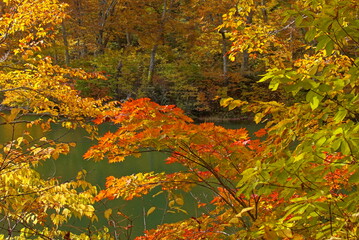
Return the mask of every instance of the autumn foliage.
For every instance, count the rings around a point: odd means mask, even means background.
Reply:
[[[339,154],[332,155],[327,153],[317,160],[309,161],[301,156],[293,155],[293,163],[285,160],[285,152],[274,153],[274,146],[266,143],[276,140],[278,148],[282,143],[275,134],[271,136],[266,135],[267,131],[262,129],[255,134],[265,138],[264,143],[258,139],[250,139],[246,130],[242,129],[231,130],[209,123],[195,124],[179,109],[172,106],[161,106],[146,99],[126,101],[117,111],[107,112],[105,116],[100,116],[94,121],[101,124],[104,120],[119,124],[118,131],[107,133],[99,139],[98,145],[94,146],[85,154],[85,158],[93,158],[100,161],[105,158],[110,162],[123,161],[125,156],[133,155],[139,157],[142,152],[159,151],[168,153],[167,163],[180,163],[186,170],[174,174],[158,173],[142,173],[117,178],[112,176],[107,178],[106,188],[96,196],[96,200],[121,198],[129,200],[149,193],[154,194],[158,191],[167,191],[169,196],[176,196],[179,190],[187,192],[197,185],[209,189],[215,193],[213,200],[206,204],[215,206],[214,210],[208,212],[204,211],[202,216],[189,219],[181,223],[160,225],[156,230],[147,231],[145,236],[137,239],[186,239],[191,237],[200,239],[241,238],[256,238],[262,236],[269,240],[277,237],[302,239],[315,233],[325,234],[324,228],[330,231],[329,226],[333,226],[333,214],[340,215],[342,220],[336,220],[335,224],[346,224],[352,220],[340,204],[349,204],[353,201],[350,195],[355,194],[352,177],[355,171],[350,165],[343,165],[343,160],[349,157]],[[293,168],[301,161],[305,161],[299,169]],[[174,201],[170,207],[182,207]],[[352,226],[346,229],[347,233],[356,229]],[[310,230],[302,227],[312,222],[313,225],[307,225]],[[331,208],[331,212],[326,211],[326,207]],[[320,220],[327,217],[328,221]],[[274,128],[269,128],[269,132]]]
[[[84,44],[83,39],[94,36],[80,28],[77,44],[66,42],[65,10],[68,5],[55,0],[1,1],[0,36],[1,55],[0,60],[0,124],[10,128],[10,139],[4,139],[0,144],[0,227],[0,238],[17,239],[119,239],[117,229],[111,234],[106,226],[96,227],[98,216],[94,203],[120,198],[128,201],[148,195],[163,195],[166,199],[165,212],[186,213],[188,218],[179,222],[159,224],[156,228],[146,230],[142,236],[135,236],[137,240],[164,239],[355,239],[359,236],[358,169],[358,116],[359,37],[358,4],[356,0],[242,1],[207,1],[217,8],[209,8],[206,1],[118,1],[104,1],[100,8],[91,0],[86,8],[99,10],[100,18],[96,29],[96,42]],[[86,98],[75,88],[85,82],[107,81],[101,72],[86,72],[80,69],[60,66],[55,63],[56,59],[46,56],[46,49],[57,44],[61,31],[65,49],[81,53],[92,46],[94,53],[104,56],[107,45],[111,38],[119,35],[137,39],[142,48],[151,51],[149,72],[138,91],[142,93],[151,90],[151,84],[156,83],[155,62],[158,51],[166,52],[162,44],[170,38],[170,28],[177,29],[177,33],[184,33],[192,27],[209,30],[198,35],[199,42],[208,40],[214,35],[222,36],[222,50],[223,70],[222,81],[227,81],[226,56],[240,66],[241,75],[264,73],[258,82],[267,82],[271,92],[285,92],[292,97],[286,101],[271,101],[223,97],[218,104],[229,110],[239,109],[264,127],[252,135],[245,129],[227,129],[212,123],[197,123],[176,106],[156,103],[147,97],[118,102],[105,98]],[[97,142],[82,156],[87,160],[117,162],[128,161],[127,156],[139,157],[145,152],[162,152],[166,157],[164,163],[180,166],[180,170],[172,172],[141,172],[127,176],[107,176],[105,187],[100,189],[86,181],[86,171],[81,171],[71,180],[65,182],[55,177],[44,179],[36,169],[39,164],[69,153],[76,144],[45,136],[55,125],[69,130],[82,128]],[[195,199],[198,212],[196,216],[186,210],[184,196],[199,188],[211,193],[210,199]],[[85,231],[71,231],[66,224],[74,217],[88,219],[91,223]],[[121,33],[115,31],[116,11],[123,11],[122,20],[131,20]],[[111,221],[116,215],[130,219],[119,210],[107,209],[103,214],[112,228],[116,227]],[[89,18],[73,13],[71,27],[82,26]],[[100,125],[112,125],[117,128],[102,135],[97,130]],[[174,86],[185,86],[185,90],[194,90],[186,83],[177,83],[172,74]],[[148,36],[139,30],[146,27],[157,28]],[[40,128],[44,134],[40,138],[31,133],[33,128]],[[68,1],[72,9],[84,7],[76,1]],[[135,15],[136,3],[141,6],[142,16]],[[192,49],[205,55],[206,49],[197,46]],[[221,7],[229,8],[227,13],[221,17]],[[198,99],[206,99],[207,92],[198,94]],[[229,38],[233,44],[227,53],[226,48]],[[156,210],[153,206],[145,214],[150,215]],[[218,24],[216,32],[210,32],[214,24]],[[231,93],[228,85],[221,92]],[[220,83],[216,83],[212,94],[217,91]],[[129,230],[132,226],[128,225],[120,229]],[[180,13],[186,13],[188,17],[182,18]],[[21,124],[21,133],[16,131]],[[128,58],[135,63],[129,53]],[[208,24],[203,19],[211,20]]]
[[[66,5],[55,0],[43,1],[24,1],[10,0],[0,2],[1,11],[0,24],[0,44],[1,48],[0,73],[0,125],[9,131],[10,138],[2,136],[0,147],[0,238],[15,239],[46,239],[63,238],[67,232],[61,227],[73,217],[85,217],[91,220],[96,220],[95,210],[93,206],[93,198],[97,193],[97,188],[84,180],[85,172],[80,172],[70,181],[64,182],[55,177],[44,179],[37,170],[38,166],[49,159],[56,159],[61,155],[65,155],[77,144],[48,138],[46,134],[55,125],[69,129],[84,127],[90,134],[95,128],[89,124],[87,119],[93,118],[99,114],[103,108],[102,100],[96,100],[88,98],[82,98],[74,87],[74,79],[85,79],[94,76],[78,69],[63,68],[54,64],[50,57],[41,55],[44,50],[52,44],[56,35],[56,29],[65,16],[64,10]],[[40,137],[33,134],[35,128],[40,129],[44,133]],[[97,232],[92,235],[104,236],[107,234]],[[81,239],[85,239],[89,236],[82,235]]]
[[[256,133],[257,139],[249,138],[245,130],[229,130],[206,123],[197,125],[183,120],[183,116],[177,115],[178,119],[173,124],[173,115],[160,110],[166,106],[159,106],[144,99],[134,100],[123,104],[122,108],[142,109],[138,111],[110,114],[109,120],[116,123],[116,118],[122,119],[117,132],[109,133],[99,139],[99,144],[90,149],[86,156],[98,159],[106,158],[110,161],[123,160],[124,155],[136,155],[144,151],[162,151],[170,153],[167,163],[181,163],[186,169],[176,187],[185,189],[198,185],[211,189],[216,195],[209,204],[215,206],[214,210],[205,212],[200,218],[192,219],[172,225],[161,225],[156,230],[148,231],[143,239],[167,238],[172,239],[200,238],[207,239],[259,239],[319,239],[331,237],[336,238],[355,239],[358,235],[358,197],[357,193],[358,167],[358,122],[357,101],[358,67],[353,48],[358,47],[357,22],[354,16],[358,10],[355,1],[296,1],[289,4],[279,1],[240,1],[224,18],[223,28],[229,29],[233,43],[229,56],[234,62],[237,58],[244,65],[248,59],[265,64],[267,72],[260,81],[268,81],[271,91],[283,90],[294,96],[293,102],[258,101],[252,102],[227,98],[221,99],[221,105],[230,109],[241,108],[245,112],[252,112],[256,123],[266,123],[265,128]],[[163,190],[172,191],[165,173],[150,173],[150,178],[136,175],[120,178],[109,177],[106,189],[100,192],[96,199],[126,197],[126,187],[130,188],[133,197],[148,193],[156,186],[161,186]],[[112,150],[107,154],[101,151],[102,146]],[[198,222],[198,228],[192,228],[194,222]],[[137,180],[141,178],[145,179],[142,184]],[[178,174],[173,179],[177,181]]]

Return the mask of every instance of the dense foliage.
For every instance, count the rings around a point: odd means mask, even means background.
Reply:
[[[141,153],[141,149],[153,149],[172,153],[167,162],[177,162],[186,167],[185,171],[174,174],[150,173],[117,178],[111,177],[107,179],[106,190],[101,191],[96,199],[123,197],[129,199],[146,194],[158,185],[172,197],[179,187],[186,191],[193,185],[205,186],[215,192],[216,196],[210,204],[216,205],[213,211],[203,211],[203,216],[178,223],[162,225],[138,239],[182,239],[257,238],[274,239],[325,239],[329,238],[354,239],[358,236],[358,109],[358,61],[355,57],[359,41],[357,16],[358,6],[355,1],[296,1],[291,3],[278,1],[268,2],[265,6],[262,1],[240,1],[236,8],[231,9],[224,17],[225,21],[221,27],[229,29],[233,45],[230,52],[230,59],[241,58],[244,66],[244,57],[253,58],[267,66],[267,72],[260,81],[270,81],[269,88],[275,92],[279,87],[296,97],[293,102],[250,102],[225,98],[221,100],[221,105],[232,109],[240,107],[246,112],[255,112],[255,122],[266,122],[266,128],[256,133],[262,140],[249,138],[244,130],[228,130],[209,124],[194,125],[177,110],[168,111],[171,106],[159,106],[144,99],[125,103],[119,112],[108,113],[109,120],[120,125],[118,131],[104,135],[85,157],[100,159],[106,157],[111,161],[122,161],[125,156]]]
[[[260,93],[262,99],[277,100],[281,98],[281,94],[268,94],[267,83],[255,83],[258,79],[257,75],[264,72],[264,68],[254,62],[247,65],[246,69],[241,70],[241,65],[237,62],[232,62],[228,60],[227,52],[230,47],[229,32],[227,27],[218,27],[223,23],[222,15],[237,4],[233,0],[211,1],[149,0],[145,1],[123,0],[106,0],[102,1],[94,0],[66,0],[69,5],[67,12],[69,17],[64,20],[61,26],[62,37],[55,40],[56,48],[49,49],[48,53],[59,63],[74,67],[80,67],[90,71],[100,71],[106,76],[107,80],[93,79],[89,81],[77,81],[76,86],[81,92],[82,96],[89,96],[97,98],[105,96],[110,96],[117,100],[124,100],[130,98],[148,97],[159,104],[175,104],[183,109],[188,113],[200,116],[218,111],[224,112],[213,99],[217,96],[224,97],[231,95],[241,96],[247,100],[259,99],[258,95],[253,92]]]
[[[359,35],[358,4],[356,0],[311,0],[183,1],[175,0],[125,1],[67,1],[66,5],[55,0],[2,0],[1,6],[0,30],[0,109],[1,125],[9,127],[10,139],[2,139],[0,147],[0,239],[115,239],[132,238],[123,233],[132,227],[113,224],[118,217],[128,218],[119,211],[105,210],[104,217],[109,220],[111,231],[106,227],[96,228],[97,214],[93,203],[109,199],[122,198],[129,201],[138,197],[163,194],[167,199],[166,211],[187,213],[188,220],[160,225],[135,239],[355,239],[359,236],[358,155],[359,133],[358,116]],[[41,163],[68,153],[75,144],[48,138],[46,134],[54,125],[67,129],[84,128],[98,143],[87,151],[83,158],[98,161],[120,162],[131,156],[139,157],[143,152],[156,151],[168,154],[166,163],[181,165],[183,170],[171,173],[159,172],[140,173],[127,176],[108,176],[104,190],[100,190],[86,181],[83,170],[70,181],[64,182],[57,178],[43,179],[35,168]],[[266,125],[251,138],[245,129],[227,129],[211,123],[197,124],[179,108],[166,103],[175,102],[190,110],[213,110],[214,96],[221,96],[220,105],[231,110],[241,108],[244,114],[254,114],[254,121]],[[213,200],[196,199],[200,214],[195,217],[185,211],[183,196],[196,187],[202,187],[213,193]],[[86,232],[71,231],[65,224],[73,217],[86,218],[92,222]],[[117,129],[102,135],[98,133],[96,125],[113,124]],[[37,136],[31,133],[31,128],[41,128],[45,135]],[[112,101],[108,94],[116,99],[137,98],[121,102]],[[26,125],[26,131],[17,133],[19,124]],[[269,91],[253,81],[268,83]],[[151,207],[145,214],[149,215],[158,210]],[[293,96],[283,101],[283,92]]]
[[[84,173],[80,172],[72,181],[63,182],[56,178],[43,179],[35,169],[41,163],[51,158],[56,159],[62,154],[67,154],[75,144],[47,138],[45,133],[41,136],[31,134],[32,129],[39,127],[45,132],[49,131],[54,123],[68,129],[83,127],[90,133],[95,129],[87,121],[100,114],[104,107],[101,100],[97,100],[80,97],[77,90],[73,86],[74,79],[87,79],[95,76],[76,69],[66,69],[53,64],[50,57],[42,56],[40,52],[54,40],[57,26],[65,16],[64,10],[65,5],[55,0],[44,1],[40,0],[27,1],[17,0],[1,1],[2,14],[0,20],[0,41],[2,52],[0,64],[0,91],[1,97],[0,114],[1,120],[0,125],[4,125],[9,132],[10,137],[2,136],[0,148],[0,238],[15,239],[26,239],[35,237],[39,239],[49,239],[60,238],[66,235],[61,226],[73,216],[96,219],[95,210],[93,206],[93,198],[97,192],[96,188],[84,180]],[[26,125],[25,131],[19,133],[20,125]],[[99,239],[103,239],[100,232]]]

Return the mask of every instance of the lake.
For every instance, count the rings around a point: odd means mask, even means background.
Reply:
[[[52,131],[46,134],[48,138],[53,139],[57,138],[62,141],[75,142],[77,146],[67,155],[61,156],[56,160],[50,159],[37,168],[44,178],[58,177],[63,181],[67,181],[76,177],[78,171],[83,170],[87,170],[86,180],[93,184],[98,186],[99,189],[103,189],[106,177],[111,176],[119,177],[140,172],[165,172],[170,173],[180,169],[181,166],[173,164],[165,164],[163,160],[166,158],[166,154],[154,152],[143,154],[141,158],[128,157],[125,161],[118,163],[109,163],[105,161],[97,162],[84,160],[82,156],[94,142],[86,136],[86,132],[80,129],[74,130],[59,129],[55,127]],[[87,226],[94,225],[99,228],[104,225],[108,225],[107,221],[103,216],[103,212],[109,208],[113,208],[115,213],[119,211],[128,216],[132,220],[129,221],[117,214],[113,215],[118,217],[116,225],[124,226],[133,225],[127,232],[123,229],[119,231],[123,236],[119,239],[128,239],[122,234],[129,234],[131,239],[143,233],[143,230],[155,228],[158,224],[174,222],[191,217],[195,217],[199,215],[195,198],[198,198],[205,202],[211,198],[212,194],[207,190],[199,188],[195,188],[191,193],[184,195],[185,202],[184,209],[190,214],[180,213],[166,213],[166,200],[163,194],[154,197],[150,194],[142,198],[138,198],[131,201],[126,201],[119,199],[97,203],[96,207],[99,218],[99,222],[92,223],[88,220],[73,219],[68,225],[69,229],[73,228],[82,231],[86,231]],[[261,127],[252,123],[231,121],[217,123],[227,128],[240,128],[245,127],[252,133]],[[11,134],[12,130],[11,126],[0,126],[0,133],[3,141],[11,139]],[[33,136],[39,138],[44,135],[39,127],[32,132]],[[156,207],[156,210],[148,216],[145,215],[150,207]],[[108,125],[102,127],[101,132],[105,132],[114,127]],[[23,126],[18,125],[16,128],[16,135],[22,132]]]

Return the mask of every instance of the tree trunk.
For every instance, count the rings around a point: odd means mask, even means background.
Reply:
[[[116,87],[115,91],[116,99],[119,100],[120,100],[121,96],[120,85],[120,79],[122,75],[122,69],[123,65],[121,60],[119,60],[116,70],[115,80],[116,82]]]
[[[266,4],[266,0],[262,0],[261,4],[263,7],[261,11],[262,11],[263,19],[263,20],[266,24],[268,21],[268,13],[265,7],[264,7]]]
[[[241,71],[241,75],[243,76],[248,74],[249,68],[249,54],[247,50],[245,50],[242,55]],[[246,24],[251,25],[253,21],[253,11],[251,11],[247,17]]]
[[[242,55],[241,70],[240,68],[241,74],[242,76],[247,74],[249,69],[249,55],[247,50],[246,50],[244,51],[243,51]]]
[[[97,47],[96,54],[103,54],[107,45],[109,39],[108,37],[104,38],[105,32],[105,27],[109,16],[114,12],[116,4],[118,3],[118,0],[113,0],[108,4],[108,0],[99,0],[99,9],[100,9],[99,13],[99,17],[98,24],[99,30],[96,39]]]
[[[131,36],[127,28],[126,31],[126,44],[127,46],[131,46]]]
[[[222,29],[221,28],[219,32],[220,32],[222,36],[222,50],[223,68],[223,72],[224,84],[227,85],[228,81],[228,61],[227,52],[227,48],[226,35],[225,37],[226,30]]]
[[[149,68],[148,75],[147,81],[148,79],[148,84],[152,82],[153,77],[155,69],[156,61],[156,55],[158,47],[160,41],[163,37],[164,33],[164,26],[166,21],[167,7],[167,0],[164,0],[163,3],[163,9],[160,22],[159,28],[159,34],[154,46],[153,47],[151,53]]]
[[[67,33],[64,22],[63,21],[61,27],[62,31],[63,39],[65,50],[65,65],[68,66],[69,66],[70,62],[69,47],[67,35]]]
[[[148,82],[150,83],[152,80],[155,69],[156,59],[156,53],[158,48],[158,44],[157,44],[155,45],[154,45],[151,52],[149,68],[148,75]]]

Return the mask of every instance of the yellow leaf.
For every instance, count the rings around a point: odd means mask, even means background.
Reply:
[[[184,203],[184,201],[182,197],[177,197],[175,200],[175,202],[179,205],[183,205]]]
[[[77,175],[76,179],[78,180],[82,179],[86,176],[87,172],[85,169],[82,170],[77,173]]]
[[[220,101],[220,105],[223,107],[227,107],[234,99],[230,97],[228,98],[222,98]]]
[[[264,114],[260,112],[261,113],[257,113],[254,118],[254,120],[256,123],[257,124],[260,122],[265,115]]]
[[[55,150],[56,151],[53,151],[52,155],[53,159],[57,160],[59,156],[59,152]]]
[[[65,208],[64,210],[63,208],[62,214],[66,217],[68,217],[71,212],[69,209]]]
[[[293,236],[293,240],[304,240],[304,237],[303,236],[298,234],[294,234]]]
[[[104,211],[104,216],[108,221],[112,213],[112,209],[111,208]]]
[[[11,122],[14,120],[19,113],[20,111],[21,110],[17,108],[13,108],[12,110],[11,108],[11,112],[9,116],[8,117],[8,121]]]
[[[230,61],[234,62],[235,60],[235,56],[232,54],[231,53],[228,57]]]
[[[12,122],[16,117],[20,111],[20,109],[14,108],[12,109],[11,110],[11,111],[9,115],[3,114],[5,113],[0,113],[0,115],[5,121],[6,122]]]
[[[155,197],[163,193],[165,191],[160,191],[155,194],[151,196],[154,197]]]
[[[278,230],[277,233],[278,236],[284,238],[293,238],[293,235],[291,229],[280,229],[282,230]]]
[[[16,140],[18,141],[18,145],[22,145],[21,144],[24,140],[24,138],[22,137],[20,137]]]
[[[98,218],[94,213],[91,218],[91,222],[98,221]]]
[[[243,209],[242,208],[241,212],[236,215],[236,217],[241,217],[243,213],[247,212],[255,208],[253,207],[248,207]]]
[[[232,224],[238,224],[239,223],[239,219],[235,217],[235,218],[230,219],[229,223]]]
[[[147,212],[147,216],[148,216],[155,211],[156,207],[151,207]]]
[[[243,106],[242,105],[247,103],[246,101],[236,100],[232,101],[229,105],[229,109],[230,111],[237,107]]]
[[[264,239],[267,240],[277,240],[279,239],[276,232],[270,227],[269,226],[265,226],[264,229]]]

